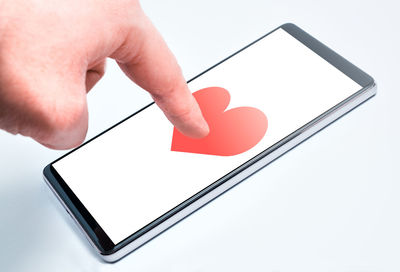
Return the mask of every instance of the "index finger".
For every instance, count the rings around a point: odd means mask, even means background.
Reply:
[[[206,136],[210,130],[202,114],[198,104],[189,90],[180,68],[174,56],[159,33],[145,14],[140,10],[129,28],[125,42],[113,55],[121,68],[130,79],[150,93],[156,103],[162,110],[166,116],[180,132],[190,137],[199,138]]]

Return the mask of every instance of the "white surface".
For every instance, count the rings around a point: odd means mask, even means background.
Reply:
[[[396,271],[400,270],[400,206],[399,135],[400,108],[397,78],[400,59],[399,7],[396,1],[248,1],[158,1],[143,2],[144,8],[159,28],[179,60],[188,79],[268,31],[285,22],[295,23],[373,76],[378,82],[378,95],[189,217],[116,264],[105,264],[95,257],[91,248],[41,179],[41,171],[46,164],[63,153],[46,149],[26,138],[12,136],[0,131],[0,231],[0,261],[2,271]],[[106,76],[89,96],[90,118],[90,138],[149,102],[149,96],[133,85],[110,63]]]
[[[250,150],[234,156],[218,156],[171,151],[171,145],[173,126],[164,116],[161,110],[154,105],[146,109],[104,135],[54,164],[57,171],[115,244],[121,241],[252,158],[360,90],[362,87],[302,44],[283,29],[278,30],[190,83],[189,88],[193,91],[215,86],[224,87],[229,91],[231,97],[228,109],[244,106],[254,107],[263,112],[268,118],[268,130],[264,137]]]

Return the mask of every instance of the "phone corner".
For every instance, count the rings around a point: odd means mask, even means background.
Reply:
[[[373,96],[375,96],[377,93],[378,89],[378,85],[374,78],[371,77],[371,83],[369,84],[369,88],[371,91]]]
[[[279,26],[279,28],[286,29],[284,30],[288,29],[292,29],[294,28],[298,29],[299,28],[295,23],[291,22],[286,22]]]
[[[44,180],[48,182],[48,181],[51,176],[51,164],[49,164],[45,166],[42,171],[42,175]]]
[[[98,251],[98,256],[99,258],[102,262],[111,264],[115,263],[124,257],[126,255],[122,255],[122,256],[116,252],[102,252],[97,249]]]

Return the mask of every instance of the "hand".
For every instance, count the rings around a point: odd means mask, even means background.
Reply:
[[[174,57],[158,32],[143,12],[137,0],[114,0],[110,1],[98,0],[0,0],[0,127],[14,134],[20,134],[31,137],[47,147],[58,149],[67,149],[79,145],[85,139],[88,123],[88,115],[86,94],[104,74],[105,58],[110,57],[116,60],[120,67],[130,79],[149,92],[157,104],[178,130],[190,137],[202,137],[208,134],[208,126],[201,113],[200,108],[190,92]]]

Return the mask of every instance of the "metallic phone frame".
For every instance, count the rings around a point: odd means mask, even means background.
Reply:
[[[87,238],[92,245],[106,262],[115,262],[139,247],[184,218],[237,184],[288,151],[314,134],[376,94],[377,87],[373,79],[351,64],[322,44],[314,39],[314,43],[331,54],[328,57],[317,50],[310,48],[315,52],[339,69],[333,62],[338,58],[342,58],[340,61],[344,61],[347,66],[340,70],[350,69],[353,74],[349,75],[349,71],[345,72],[348,76],[354,79],[356,78],[359,83],[368,80],[368,84],[360,90],[340,103],[294,132],[253,158],[249,161],[233,171],[228,175],[220,179],[216,187],[212,188],[193,200],[194,196],[187,200],[192,200],[189,204],[157,222],[153,225],[147,226],[145,230],[135,238],[130,236],[126,239],[133,238],[126,245],[112,252],[103,252],[93,240],[93,235],[89,235],[87,228],[82,223],[82,218],[79,218],[71,205],[67,204],[65,198],[60,192],[60,188],[56,188],[54,183],[58,180],[50,173],[49,168],[52,163],[47,166],[44,171],[44,179],[56,196]],[[292,24],[284,24],[281,28],[287,27],[294,28],[295,31],[303,31]],[[256,42],[271,33],[271,32],[252,43]],[[306,39],[313,38],[307,34]],[[248,47],[248,46],[238,51],[234,55]],[[199,76],[216,66],[216,65],[199,75]]]

